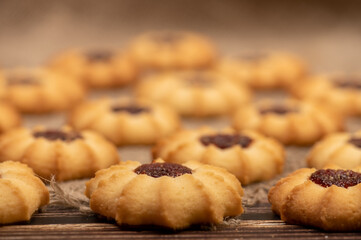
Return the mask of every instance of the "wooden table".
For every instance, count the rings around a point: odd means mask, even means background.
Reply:
[[[284,224],[278,217],[271,212],[269,204],[259,204],[259,205],[245,208],[245,212],[239,219],[233,220],[229,220],[224,224],[213,226],[194,226],[186,230],[179,231],[175,231],[149,226],[140,227],[120,226],[98,215],[92,214],[81,213],[75,209],[63,207],[50,206],[40,213],[35,213],[30,222],[0,227],[0,239],[201,239],[205,238],[220,239],[301,239],[361,239],[360,233],[329,233],[309,228],[293,225]]]

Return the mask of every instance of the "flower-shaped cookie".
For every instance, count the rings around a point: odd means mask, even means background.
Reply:
[[[197,130],[183,130],[159,141],[153,149],[153,154],[154,158],[160,157],[168,162],[182,164],[190,160],[193,160],[219,167],[223,167],[238,178],[242,184],[247,184],[257,181],[267,180],[282,172],[284,163],[284,150],[281,144],[274,140],[252,131],[237,132],[232,130],[227,130],[219,131],[205,127]]]
[[[33,129],[21,128],[8,131],[0,137],[0,162],[5,161],[9,159],[25,163],[34,170],[35,173],[47,179],[54,175],[58,181],[62,181],[74,179],[92,177],[96,171],[110,166],[119,162],[118,152],[114,145],[95,132],[89,131],[85,131],[77,132],[67,126],[60,129],[48,129],[44,127],[37,127]]]
[[[239,181],[231,174],[224,169],[202,164],[197,162],[188,162],[183,165],[168,163],[158,159],[155,163],[141,165],[139,162],[128,161],[97,172],[96,177],[87,182],[86,194],[90,199],[90,206],[92,210],[104,216],[116,219],[118,224],[141,225],[157,225],[175,229],[186,228],[192,224],[211,223],[220,223],[225,216],[237,216],[243,212],[241,199],[243,191]]]
[[[251,93],[246,87],[235,84],[226,77],[215,72],[203,71],[187,71],[185,72],[171,72],[158,75],[154,75],[147,78],[137,86],[136,93],[139,97],[168,104],[172,107],[180,114],[186,116],[203,117],[218,116],[232,113],[235,109],[251,101]]]
[[[116,100],[106,99],[102,99],[86,102],[74,108],[69,118],[69,124],[79,130],[90,129],[98,132],[117,145],[142,144],[152,144],[157,140],[172,133],[180,127],[180,121],[178,115],[171,109],[161,104],[153,104],[148,101],[138,100],[133,100],[126,98],[121,98]]]
[[[5,224],[23,221],[28,221],[36,210],[49,202],[49,194],[48,190],[42,181],[38,177],[34,176],[34,172],[24,164],[10,161],[0,163],[0,224]]]
[[[359,231],[361,228],[361,209],[360,205],[361,193],[361,169],[347,170],[330,168],[317,170],[315,169],[304,168],[296,171],[285,178],[281,179],[273,188],[271,188],[268,195],[269,201],[272,205],[272,210],[282,218],[286,223],[317,227],[327,231]]]
[[[279,102],[272,100],[263,100],[254,105],[250,105],[239,109],[236,113],[233,119],[233,125],[237,130],[250,129],[258,131],[267,136],[275,138],[285,144],[307,145],[315,142],[323,137],[327,134],[343,130],[344,126],[343,118],[338,115],[330,109],[322,105],[310,102],[304,102],[290,99]]]

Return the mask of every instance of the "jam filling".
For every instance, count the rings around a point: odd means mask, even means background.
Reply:
[[[361,183],[361,173],[355,172],[351,170],[344,170],[326,169],[322,169],[315,172],[310,176],[310,180],[319,185],[325,188],[329,187],[333,185],[340,187],[346,188],[354,186],[360,183]]]
[[[77,139],[81,139],[82,137],[80,133],[74,132],[65,132],[58,130],[46,130],[42,131],[38,131],[33,133],[33,136],[36,138],[40,138],[42,137],[47,139],[51,141],[62,140],[60,141],[65,141],[69,142]]]
[[[298,111],[296,109],[292,109],[283,105],[275,105],[267,108],[263,108],[258,111],[262,114],[274,113],[280,115],[288,114],[289,113]]]
[[[346,88],[361,89],[361,79],[356,77],[347,77],[343,78],[337,78],[333,79],[334,85],[337,87],[342,88]]]
[[[350,143],[359,148],[361,148],[361,138],[353,137],[351,137],[348,141],[348,143]]]
[[[93,52],[89,52],[85,53],[86,58],[91,62],[103,62],[110,61],[114,54],[112,53],[114,52],[106,51],[95,51]]]
[[[153,41],[163,44],[173,44],[182,39],[183,37],[184,36],[180,33],[170,32],[168,33],[164,33],[154,34],[152,37]]]
[[[36,80],[36,78],[29,76],[21,76],[23,77],[17,76],[8,76],[7,79],[7,84],[10,85],[36,85],[40,83]]]
[[[138,114],[148,112],[150,111],[150,109],[145,107],[140,107],[135,105],[127,106],[116,106],[116,105],[111,107],[111,111],[116,112],[127,112],[131,114]]]
[[[149,164],[144,164],[136,168],[134,171],[137,174],[145,174],[152,177],[157,178],[164,176],[173,177],[173,178],[186,174],[192,174],[192,170],[190,168],[183,166],[179,164],[171,163],[153,163]]]
[[[229,148],[235,145],[239,145],[243,148],[247,148],[252,142],[253,140],[247,136],[245,136],[237,134],[217,134],[215,135],[207,135],[200,137],[200,141],[203,145],[207,146],[211,144],[215,145],[216,146],[221,149],[224,149]]]

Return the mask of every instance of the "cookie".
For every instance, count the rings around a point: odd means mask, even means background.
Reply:
[[[156,225],[174,229],[183,229],[193,224],[214,223],[221,223],[225,216],[237,216],[243,212],[242,201],[243,190],[238,180],[224,169],[202,164],[197,162],[188,162],[183,165],[168,163],[158,159],[155,163],[141,165],[140,162],[128,161],[101,171],[97,172],[96,177],[87,182],[86,194],[90,199],[90,206],[93,211],[109,218],[115,219],[119,225],[123,224],[134,225]]]
[[[202,163],[224,168],[237,177],[241,182],[244,185],[254,182],[268,180],[282,172],[285,158],[285,154],[283,146],[276,141],[253,131],[247,131],[239,132],[229,129],[220,131],[206,127],[194,130],[183,130],[159,141],[153,149],[153,158],[163,158],[166,162],[182,164],[191,159]]]
[[[161,31],[157,32],[150,32],[139,36],[132,41],[130,45],[130,52],[132,56],[143,69],[150,70],[148,69],[158,70],[203,68],[208,67],[214,63],[217,55],[215,47],[211,41],[202,35],[188,32],[168,31]]]
[[[291,99],[287,99],[282,101],[270,100],[262,100],[255,104],[240,108],[233,117],[233,125],[237,130],[250,129],[257,131],[267,136],[275,138],[284,144],[305,145],[313,144],[315,142],[319,140],[327,134],[344,130],[344,119],[330,109],[322,105],[310,102],[304,102]]]
[[[340,166],[340,167],[349,169],[361,166],[361,131],[358,131],[354,133],[346,133],[346,132],[330,134],[320,141],[316,143],[310,151],[307,157],[307,163],[309,167],[313,167],[317,169],[323,168],[328,165],[333,164]]]
[[[3,92],[2,98],[10,103],[21,112],[28,113],[44,113],[67,110],[84,98],[86,93],[84,87],[80,84],[71,80],[66,76],[52,71],[38,68],[40,69],[17,69],[4,71],[3,75],[0,72],[0,93]]]
[[[73,49],[75,50],[69,50],[54,57],[49,61],[48,65],[50,69],[57,71],[70,76],[76,81],[80,82],[91,88],[103,88],[120,87],[128,85],[135,81],[139,72],[137,65],[128,53],[124,53],[116,51],[106,50],[89,50],[85,51]]]
[[[257,89],[288,88],[302,80],[307,72],[307,68],[304,62],[289,53],[275,52],[266,52],[262,53],[245,54],[232,57],[225,57],[219,61],[216,66],[216,70],[231,77],[236,82],[246,84],[251,87]]]
[[[0,224],[6,224],[29,220],[34,212],[39,208],[49,203],[49,194],[48,190],[42,181],[38,177],[34,176],[34,172],[24,164],[11,161],[7,161],[0,164]]]
[[[174,109],[180,114],[184,116],[195,117],[210,117],[226,115],[231,113],[237,108],[250,102],[252,94],[247,87],[237,85],[231,81],[226,77],[214,72],[206,71],[184,71],[180,72],[172,72],[149,76],[136,86],[136,96],[147,99],[152,101],[166,103]]]
[[[317,170],[312,168],[304,168],[296,171],[285,178],[281,179],[275,186],[270,189],[268,196],[269,201],[272,205],[272,209],[276,214],[280,215],[281,219],[287,223],[314,227],[329,231],[360,231],[361,227],[361,212],[360,208],[361,186],[361,169],[348,170],[331,168]]]
[[[19,127],[21,124],[22,120],[20,115],[16,109],[11,105],[0,101],[0,134],[2,134],[7,131],[13,128]]]
[[[291,89],[291,93],[296,97],[300,99],[305,99],[317,102],[331,107],[342,115],[349,116],[361,115],[361,76],[356,75],[338,74],[332,74],[328,75],[318,75],[310,77],[306,79],[296,86]]]
[[[157,140],[172,133],[180,127],[180,120],[177,114],[170,108],[161,104],[156,104],[141,100],[133,100],[129,98],[120,98],[115,100],[107,99],[101,99],[85,102],[74,108],[69,117],[69,124],[78,130],[89,129],[98,132],[117,145],[143,145],[152,144]]]
[[[75,179],[92,177],[97,170],[109,167],[111,165],[119,163],[118,153],[116,147],[97,133],[90,131],[82,131],[78,132],[68,127],[64,127],[60,129],[50,129],[43,127],[37,127],[33,129],[22,128],[11,130],[4,134],[0,138],[0,161],[5,161],[10,159],[24,163],[33,169],[35,173],[44,178],[49,179],[54,176],[57,181],[62,181]]]

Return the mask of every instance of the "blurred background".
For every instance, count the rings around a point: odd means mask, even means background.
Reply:
[[[109,0],[105,1],[93,0],[65,0],[59,1],[37,0],[0,0],[0,66],[4,67],[36,65],[43,63],[48,57],[67,48],[76,46],[87,47],[125,47],[133,37],[145,31],[156,29],[165,29],[188,30],[199,32],[212,38],[219,47],[221,53],[226,54],[263,49],[280,50],[288,50],[294,52],[302,57],[310,63],[314,71],[359,71],[361,64],[361,1],[343,0],[295,0],[291,1],[281,0],[196,0]]]

